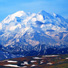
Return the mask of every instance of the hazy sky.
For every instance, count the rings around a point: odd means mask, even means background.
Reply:
[[[67,8],[68,4],[68,0],[0,0],[0,21],[1,21],[7,16],[18,11],[21,11],[22,10],[26,12],[32,12],[37,13],[42,10],[44,10],[50,13],[54,13],[53,12],[61,15],[66,18],[68,18],[68,6]]]

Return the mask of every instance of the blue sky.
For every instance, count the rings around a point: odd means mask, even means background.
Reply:
[[[66,18],[68,18],[68,9],[67,4],[68,6],[68,0],[0,0],[0,21],[2,21],[5,17],[18,11],[22,11],[22,10],[26,12],[33,12],[31,13],[35,12],[33,13],[38,13],[39,11],[44,10],[50,13],[54,13],[53,12],[61,15]]]

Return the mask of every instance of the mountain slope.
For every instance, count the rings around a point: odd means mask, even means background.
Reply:
[[[64,44],[66,48],[67,46],[68,48],[67,44],[68,46],[68,29],[67,31],[68,27],[68,23],[66,19],[59,15],[54,13],[53,14],[47,13],[47,12],[43,10],[43,11],[40,12],[36,14],[37,13],[26,13],[23,11],[19,11],[13,14],[9,15],[1,22],[0,23],[0,43],[2,46],[2,47],[1,51],[5,50],[7,52],[13,54],[17,54],[21,55],[18,53],[22,53],[24,56],[28,56],[24,54],[27,52],[30,52],[30,54],[32,50],[33,51],[36,53],[37,52],[36,56],[39,52],[41,55],[41,51],[43,50],[43,54],[46,54],[46,49],[50,47],[62,48]]]

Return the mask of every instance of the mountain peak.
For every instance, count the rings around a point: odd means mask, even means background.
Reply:
[[[20,17],[22,17],[20,16],[27,14],[23,11],[19,11],[17,12],[11,15],[15,16]]]
[[[49,18],[47,19],[51,18],[52,20],[53,16],[52,15],[44,10],[43,10],[38,14],[41,14],[45,20],[45,18]]]
[[[19,11],[17,12],[7,16],[2,22],[4,23],[8,23],[12,21],[17,17],[26,16],[26,13],[23,11]]]
[[[43,10],[39,13],[43,15],[46,14],[44,15],[48,14],[45,10]]]

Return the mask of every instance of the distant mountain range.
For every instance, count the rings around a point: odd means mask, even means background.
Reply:
[[[26,13],[23,11],[19,11],[13,14],[9,15],[1,22],[0,23],[0,51],[1,57],[0,55],[0,60],[10,58],[20,57],[27,56],[41,55],[46,54],[63,54],[68,53],[68,50],[64,50],[67,48],[68,48],[68,20],[61,16],[57,14],[53,13],[54,14],[47,13],[47,12],[43,10],[43,11],[40,12],[36,14],[37,13]]]

